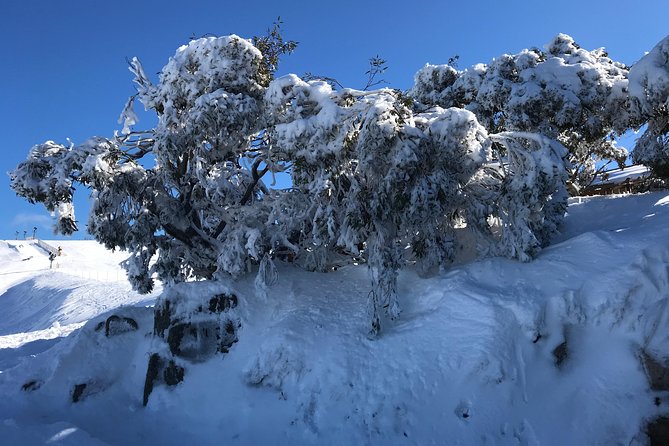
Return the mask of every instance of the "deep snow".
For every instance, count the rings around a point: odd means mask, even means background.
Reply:
[[[160,346],[153,336],[152,303],[156,296],[136,296],[125,282],[115,280],[122,253],[110,254],[94,242],[61,242],[66,253],[50,271],[45,254],[28,242],[0,242],[0,444],[230,444],[517,445],[603,445],[644,443],[643,427],[648,420],[668,412],[669,394],[651,391],[639,357],[642,348],[659,357],[669,357],[669,193],[577,199],[572,203],[559,240],[527,265],[498,257],[456,267],[434,278],[421,278],[411,271],[401,273],[399,296],[404,311],[399,321],[386,321],[381,338],[369,341],[364,310],[370,286],[364,266],[346,266],[330,274],[308,273],[288,264],[279,266],[279,282],[258,298],[251,277],[231,284],[240,301],[237,313],[243,322],[238,341],[227,355],[187,366],[185,381],[173,388],[158,385],[144,409],[142,391],[149,353]],[[112,313],[136,319],[140,329],[109,338],[94,329]],[[221,284],[200,283],[187,287],[191,300],[215,292]],[[72,387],[81,382],[93,383],[81,401],[72,404]],[[566,356],[558,367],[553,351],[566,341]],[[21,390],[30,382],[35,391]]]

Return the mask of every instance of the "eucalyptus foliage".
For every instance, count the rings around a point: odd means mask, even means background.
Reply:
[[[598,159],[622,161],[627,155],[610,137],[651,119],[648,129],[655,156],[666,160],[667,72],[665,40],[633,70],[608,58],[604,50],[584,51],[569,36],[559,35],[543,50],[531,49],[462,71],[448,66],[427,65],[416,74],[414,88],[407,94],[388,88],[367,91],[343,88],[326,79],[290,75],[274,78],[280,56],[293,50],[296,43],[284,41],[276,27],[265,37],[248,40],[235,36],[198,38],[178,49],[153,82],[136,58],[129,61],[138,93],[127,101],[119,120],[123,129],[110,138],[94,137],[81,144],[65,146],[51,141],[33,147],[27,159],[11,173],[12,189],[30,201],[43,203],[57,218],[56,231],[67,235],[78,229],[72,202],[76,183],[91,189],[92,204],[87,230],[108,248],[127,250],[131,255],[125,264],[131,284],[142,293],[152,290],[154,277],[167,284],[198,280],[229,280],[254,271],[259,296],[270,296],[270,287],[277,279],[276,260],[291,261],[308,270],[326,271],[343,262],[366,264],[370,275],[370,334],[377,334],[385,317],[396,318],[402,313],[397,297],[398,272],[407,266],[428,275],[464,258],[500,254],[526,262],[536,256],[558,230],[566,208],[568,183],[582,185],[590,182]],[[155,128],[139,132],[133,106],[137,101],[158,117]],[[267,176],[288,171],[293,187],[276,191],[265,182]]]

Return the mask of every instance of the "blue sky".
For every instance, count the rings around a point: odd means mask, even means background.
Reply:
[[[669,3],[663,0],[637,2],[613,1],[439,1],[402,2],[396,1],[278,2],[267,1],[239,2],[192,0],[188,2],[171,1],[24,0],[3,2],[0,26],[4,62],[0,71],[0,131],[3,136],[0,163],[0,239],[13,238],[16,232],[38,227],[38,235],[52,239],[50,217],[41,205],[32,205],[14,196],[5,173],[25,158],[32,145],[50,140],[65,144],[68,137],[76,144],[93,135],[110,136],[119,127],[116,121],[127,97],[134,92],[125,59],[136,55],[150,75],[158,72],[180,44],[187,43],[191,36],[235,34],[245,37],[262,34],[280,14],[286,38],[299,41],[297,52],[284,59],[278,74],[310,72],[337,78],[345,86],[362,88],[368,59],[377,54],[388,61],[389,69],[384,77],[393,88],[410,88],[414,73],[426,63],[445,63],[451,56],[459,55],[459,68],[534,46],[542,47],[558,32],[568,33],[582,46],[589,49],[605,46],[612,58],[631,65],[668,33]],[[80,227],[85,230],[87,190],[77,188]],[[83,230],[76,238],[87,237]]]

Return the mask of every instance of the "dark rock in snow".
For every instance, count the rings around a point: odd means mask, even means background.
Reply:
[[[104,322],[102,321],[97,324],[94,330],[99,331],[105,328],[105,336],[109,337],[124,333],[131,331],[135,331],[139,328],[137,322],[132,318],[115,315],[110,315]]]
[[[154,312],[154,335],[165,340],[173,359],[162,357],[156,352],[150,357],[145,381],[143,401],[145,406],[156,383],[161,382],[173,386],[183,381],[186,370],[183,366],[177,364],[176,358],[183,359],[192,362],[204,362],[218,353],[228,353],[233,344],[238,340],[237,333],[241,325],[238,318],[232,312],[238,304],[238,297],[233,293],[205,294],[199,305],[192,305],[192,295],[180,294],[178,290],[172,290],[156,306]]]
[[[669,417],[663,416],[657,418],[651,422],[647,425],[646,432],[649,438],[650,442],[650,446],[664,446],[669,445]]]
[[[554,349],[552,353],[555,359],[555,363],[558,368],[562,366],[568,355],[568,349],[567,342],[566,340],[560,344]]]
[[[233,294],[220,294],[211,298],[209,302],[209,311],[212,313],[220,313],[232,309],[236,307],[238,302],[237,296]]]
[[[170,325],[171,320],[170,315],[171,317],[171,305],[169,300],[164,300],[161,305],[157,305],[154,314],[154,334],[158,336],[163,337],[164,335],[164,331],[168,329]]]
[[[31,380],[22,385],[21,389],[26,392],[31,392],[37,390],[41,387],[42,383],[41,381],[37,380]]]
[[[219,346],[219,352],[224,353],[228,353],[233,344],[238,341],[237,333],[237,329],[241,327],[241,324],[237,322],[236,325],[232,320],[228,320],[225,324],[225,332],[220,333]]]
[[[455,409],[455,415],[464,420],[466,420],[471,417],[472,413],[471,402],[467,401],[461,401]]]
[[[178,357],[184,358],[196,362],[204,361],[221,349],[220,343],[223,331],[218,320],[207,320],[194,323],[179,323],[169,328],[167,340],[171,353]]]
[[[185,368],[179,365],[173,360],[168,361],[163,358],[157,353],[153,353],[150,357],[146,376],[143,397],[143,405],[146,406],[150,395],[156,383],[164,382],[167,386],[174,386],[183,381],[185,374]]]
[[[161,368],[161,358],[157,353],[153,353],[150,357],[147,369],[143,397],[143,405],[146,406],[147,405],[149,396],[153,389],[154,383],[158,376]]]
[[[183,381],[185,373],[185,369],[183,367],[179,366],[173,361],[171,359],[168,364],[163,373],[165,383],[169,386],[174,386]]]
[[[202,306],[197,307],[193,314],[175,314],[175,307],[168,298],[156,308],[154,331],[156,335],[165,338],[165,332],[167,332],[166,340],[172,354],[176,356],[195,362],[200,362],[206,360],[218,352],[227,353],[232,345],[237,341],[237,329],[240,325],[236,318],[231,317],[228,313],[237,306],[238,298],[233,294],[219,294],[209,298],[206,311]]]
[[[80,384],[76,384],[73,389],[72,394],[72,402],[75,403],[79,402],[81,399],[85,390],[86,390],[87,385],[86,383],[82,383]]]
[[[669,365],[666,360],[662,362],[652,356],[643,348],[640,353],[640,358],[645,372],[651,388],[651,390],[658,391],[665,391],[669,390]]]
[[[127,317],[122,317],[115,315],[111,315],[105,322],[105,336],[109,337],[114,336],[131,331],[136,331],[138,328],[138,324],[134,319]]]

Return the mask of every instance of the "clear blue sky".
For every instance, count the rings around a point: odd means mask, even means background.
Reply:
[[[542,47],[558,32],[570,34],[584,48],[606,47],[612,58],[631,65],[668,33],[669,2],[662,0],[636,2],[615,0],[543,2],[539,1],[365,1],[308,2],[244,1],[172,1],[25,0],[3,2],[0,14],[0,32],[4,62],[0,71],[0,129],[3,136],[0,163],[0,239],[13,238],[16,230],[30,230],[36,225],[42,238],[52,238],[50,217],[41,205],[31,205],[13,195],[6,172],[22,161],[33,144],[51,140],[65,144],[68,137],[76,144],[93,135],[111,136],[118,127],[116,121],[126,99],[134,91],[124,58],[138,55],[149,75],[157,73],[176,49],[192,36],[235,34],[245,37],[262,34],[280,14],[286,38],[301,42],[295,54],[284,59],[278,74],[310,72],[337,78],[344,86],[363,87],[368,58],[378,54],[389,62],[386,78],[394,88],[410,88],[414,73],[426,63],[445,63],[452,55],[460,55],[459,68],[534,46]],[[77,204],[86,203],[88,192],[79,187]],[[86,209],[80,208],[77,217],[85,230]]]

